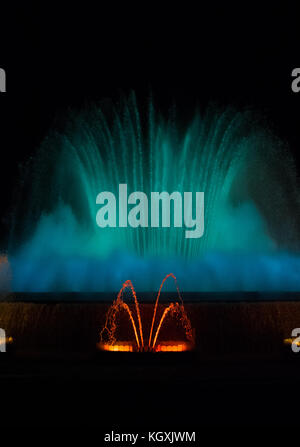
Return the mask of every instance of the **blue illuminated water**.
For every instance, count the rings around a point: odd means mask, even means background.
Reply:
[[[18,232],[9,254],[12,276],[12,288],[16,291],[116,291],[126,279],[131,279],[137,290],[157,290],[162,278],[171,271],[177,276],[181,289],[190,291],[271,290],[300,290],[300,258],[292,246],[297,234],[294,214],[299,203],[286,192],[292,189],[293,197],[298,194],[293,185],[295,174],[277,139],[253,119],[253,113],[248,111],[220,110],[209,108],[205,114],[196,113],[191,123],[183,127],[176,118],[162,119],[150,101],[148,111],[140,112],[133,94],[124,104],[105,113],[102,107],[93,107],[79,113],[69,113],[67,124],[49,134],[31,165],[31,170],[27,180],[31,186],[24,200],[26,211],[16,212]],[[149,195],[151,191],[205,191],[205,235],[198,239],[185,239],[185,228],[99,228],[96,224],[96,195],[102,191],[118,192],[119,183],[127,183],[129,192],[142,191]]]

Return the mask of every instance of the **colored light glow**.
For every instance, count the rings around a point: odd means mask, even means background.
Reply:
[[[149,337],[146,343],[144,341],[143,326],[141,317],[140,308],[135,290],[130,280],[125,281],[118,294],[116,299],[108,310],[105,323],[100,333],[100,342],[98,345],[101,350],[115,351],[164,352],[178,352],[191,350],[194,345],[194,335],[190,321],[185,311],[182,299],[175,275],[170,272],[163,280],[160,286],[155,303]],[[158,337],[160,333],[162,325],[166,324],[166,320],[171,317],[177,317],[181,325],[185,332],[187,342],[163,342],[157,343]],[[165,308],[155,328],[155,326],[158,304],[163,286],[168,278],[172,278],[174,280],[180,304],[178,302],[172,303]],[[125,311],[130,322],[129,327],[129,332],[132,330],[135,342],[120,342],[116,340],[117,320],[117,316],[121,310]],[[123,294],[126,289],[129,289],[134,299],[135,313],[139,324],[136,324],[133,313],[129,307],[123,300]]]
[[[116,344],[100,343],[99,346],[100,349],[104,351],[121,352],[132,352],[135,350],[134,349],[133,345],[129,342],[119,342]]]
[[[5,343],[6,347],[8,345],[12,345],[14,340],[13,341],[13,337],[9,336],[10,337],[5,337],[5,341],[4,339],[0,339],[0,346],[4,345]]]
[[[157,345],[152,352],[179,352],[190,351],[194,348],[192,344],[184,341],[164,341]],[[103,343],[100,342],[98,346],[100,350],[114,352],[139,352],[137,346],[133,344],[129,341],[120,342],[120,341],[115,344]]]
[[[28,196],[23,197],[15,214],[8,259],[12,270],[12,290],[17,291],[54,292],[67,291],[115,291],[120,281],[130,277],[139,290],[153,291],[154,284],[159,284],[161,271],[177,271],[183,289],[193,291],[209,291],[300,290],[300,257],[293,248],[292,253],[287,251],[298,234],[294,223],[298,208],[296,181],[289,159],[279,156],[281,143],[258,124],[250,111],[239,113],[229,108],[224,111],[209,109],[204,117],[197,112],[191,122],[184,125],[171,116],[164,121],[150,100],[148,114],[140,113],[135,96],[131,95],[121,108],[113,109],[107,118],[102,110],[87,110],[67,117],[65,129],[52,132],[44,142],[34,161],[34,165],[28,176]],[[98,228],[95,221],[97,212],[96,197],[100,191],[111,191],[117,198],[120,183],[128,184],[128,193],[143,190],[148,197],[155,191],[205,191],[205,230],[202,238],[186,240],[184,228],[155,228],[151,227],[125,228]],[[6,281],[7,263],[0,260],[0,283]]]
[[[287,338],[285,339],[284,340],[284,344],[286,345],[290,345],[294,344],[296,346],[300,347],[300,341],[297,340],[296,342],[296,338]]]
[[[173,341],[169,341],[167,342],[162,342],[158,344],[155,350],[157,352],[178,352],[189,351],[193,349],[193,345],[190,343],[179,341],[181,342]]]

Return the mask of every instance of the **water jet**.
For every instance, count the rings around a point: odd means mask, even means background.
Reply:
[[[205,113],[196,112],[191,122],[184,126],[173,113],[163,118],[150,100],[146,112],[141,113],[134,94],[117,106],[111,106],[110,113],[105,113],[101,107],[90,106],[85,110],[69,113],[65,124],[50,132],[29,167],[24,179],[19,203],[16,207],[8,252],[8,261],[12,271],[11,289],[16,292],[116,292],[120,283],[129,277],[138,291],[156,291],[163,271],[176,271],[183,290],[193,292],[240,291],[279,292],[300,290],[300,258],[297,252],[300,207],[295,170],[282,142],[249,110],[237,111],[230,107],[221,110],[211,105]],[[126,226],[128,215],[116,208],[116,221],[120,224],[118,228],[98,227],[95,219],[99,208],[95,200],[100,191],[108,191],[117,196],[120,185],[126,184],[129,192],[142,192],[151,198],[151,192],[205,192],[204,232],[202,237],[187,238],[184,227],[145,226],[135,217],[138,227]]]
[[[105,323],[100,333],[100,341],[97,345],[98,349],[105,351],[116,352],[181,352],[193,350],[195,343],[195,334],[192,328],[191,323],[186,313],[175,275],[170,272],[163,280],[158,291],[154,307],[149,337],[145,339],[139,303],[132,283],[129,279],[124,283],[118,294],[117,298],[108,310]],[[156,317],[159,300],[164,283],[168,278],[172,278],[176,286],[178,298],[180,302],[172,302],[167,306],[165,306],[160,318],[156,324]],[[183,340],[158,340],[163,324],[165,325],[168,318],[178,319],[184,331],[185,337]],[[116,334],[118,328],[117,317],[124,310],[128,318],[127,334],[132,332],[132,341],[122,341],[118,340]],[[123,299],[123,294],[126,289],[130,289],[133,297],[136,314],[136,320],[134,317],[133,312],[128,305]]]

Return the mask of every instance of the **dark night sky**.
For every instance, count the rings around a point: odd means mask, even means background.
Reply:
[[[251,8],[244,5],[230,8],[214,5],[207,9],[175,9],[173,1],[163,11],[161,3],[141,2],[142,7],[111,5],[110,11],[94,2],[92,8],[87,1],[78,6],[65,2],[25,2],[4,8],[0,20],[0,66],[7,72],[7,94],[0,94],[1,200],[1,213],[0,230],[2,245],[8,230],[10,213],[13,209],[14,192],[20,181],[19,169],[34,152],[52,125],[57,114],[71,106],[79,107],[88,102],[109,97],[117,99],[120,93],[135,89],[141,104],[148,97],[150,87],[158,105],[165,111],[174,99],[182,115],[189,117],[197,104],[203,107],[212,100],[222,105],[250,106],[264,113],[276,133],[288,142],[295,157],[300,146],[300,96],[291,91],[291,70],[300,66],[299,46],[300,29],[297,23],[297,12],[288,6]]]

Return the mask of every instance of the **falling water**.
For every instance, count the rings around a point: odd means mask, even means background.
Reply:
[[[13,289],[17,291],[115,291],[119,282],[130,278],[140,290],[155,290],[163,273],[175,270],[184,290],[300,290],[300,258],[290,247],[296,248],[299,240],[299,201],[293,166],[281,143],[255,119],[252,111],[238,112],[230,108],[221,111],[211,106],[204,114],[196,112],[190,124],[183,126],[172,112],[166,120],[156,112],[153,102],[149,101],[148,111],[140,112],[134,94],[117,107],[109,106],[90,107],[85,111],[69,113],[67,125],[58,124],[45,140],[37,155],[29,165],[27,177],[23,183],[23,194],[17,207],[12,230],[9,258],[13,273]],[[118,187],[122,183],[128,184],[128,194],[134,191],[143,191],[150,197],[150,192],[205,191],[205,228],[203,237],[196,239],[185,239],[185,228],[99,228],[96,224],[96,196],[102,191],[111,191],[118,197]]]

